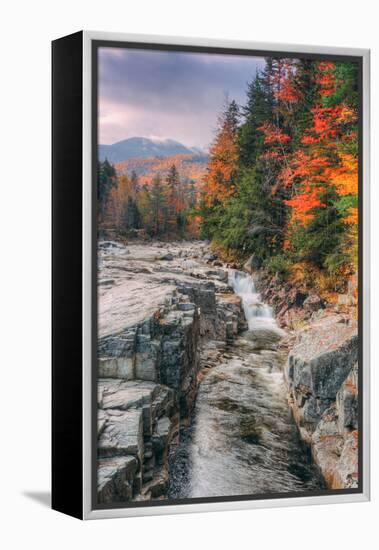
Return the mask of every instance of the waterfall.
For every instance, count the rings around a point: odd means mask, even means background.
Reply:
[[[235,293],[241,297],[245,315],[250,332],[264,325],[275,327],[277,327],[276,322],[273,316],[272,308],[266,304],[262,302],[260,294],[256,290],[253,279],[248,275],[242,272],[236,271],[231,271],[229,278],[229,283],[232,287]]]

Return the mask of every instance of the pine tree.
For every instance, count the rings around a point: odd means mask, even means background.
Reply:
[[[159,236],[164,232],[167,221],[167,201],[164,188],[162,182],[161,176],[158,173],[153,179],[149,196],[149,207],[151,219],[151,229],[153,236]]]
[[[107,204],[111,190],[117,185],[116,174],[115,168],[105,158],[105,162],[98,162],[98,178],[97,193],[98,215],[98,221],[99,225],[104,224],[105,213],[107,208]]]
[[[238,152],[239,164],[244,167],[250,168],[255,165],[258,155],[261,154],[263,147],[263,134],[257,130],[270,116],[261,77],[257,71],[255,78],[248,84],[247,97],[247,104],[242,109],[243,122],[238,133]]]
[[[166,187],[167,209],[167,217],[166,221],[167,225],[167,229],[169,232],[176,233],[178,226],[178,214],[181,209],[181,200],[180,202],[181,194],[181,184],[179,174],[175,164],[170,167],[166,180]]]

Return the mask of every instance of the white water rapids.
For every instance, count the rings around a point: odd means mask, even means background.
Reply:
[[[283,354],[277,350],[277,344],[285,333],[278,327],[270,307],[262,302],[251,277],[235,270],[230,273],[229,283],[242,300],[245,315],[249,329],[227,348],[219,365],[210,369],[199,386],[192,426],[181,433],[181,442],[171,458],[169,497],[173,499],[257,494],[298,493],[322,488],[322,483],[306,449],[300,441],[296,426],[289,411],[282,373]]]
[[[270,324],[276,324],[272,314],[272,308],[261,302],[260,294],[256,291],[253,279],[249,276],[243,273],[236,271],[232,271],[229,277],[229,281],[235,292],[235,293],[241,297],[243,304],[245,316],[250,330],[253,330],[256,326],[257,320],[269,320]]]
[[[285,336],[285,332],[279,328],[273,315],[272,308],[261,301],[261,297],[255,287],[252,277],[241,272],[237,271],[231,271],[229,278],[229,284],[233,287],[235,293],[241,297],[245,316],[248,324],[248,332],[246,336],[254,342],[257,349],[276,349],[278,342]]]

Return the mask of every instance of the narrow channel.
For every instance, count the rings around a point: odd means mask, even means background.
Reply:
[[[299,438],[298,431],[288,406],[283,375],[284,354],[276,348],[284,332],[277,326],[270,307],[262,302],[251,277],[245,273],[232,271],[229,281],[235,292],[241,297],[248,328],[233,344],[226,349],[221,362],[206,373],[199,387],[193,418],[191,426],[181,432],[179,445],[170,457],[170,483],[169,498],[176,499],[203,497],[264,494],[312,491],[323,488],[323,482],[311,459],[309,451]]]

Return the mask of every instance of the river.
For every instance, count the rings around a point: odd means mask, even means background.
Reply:
[[[170,480],[169,499],[265,494],[312,491],[323,488],[323,482],[311,459],[309,451],[300,440],[297,428],[289,410],[282,370],[285,355],[277,349],[277,343],[284,334],[276,323],[269,306],[261,302],[251,277],[244,273],[232,271],[229,280],[230,284],[242,299],[248,330],[224,351],[222,362],[206,372],[199,388],[191,425],[181,431],[179,443],[170,455]]]

